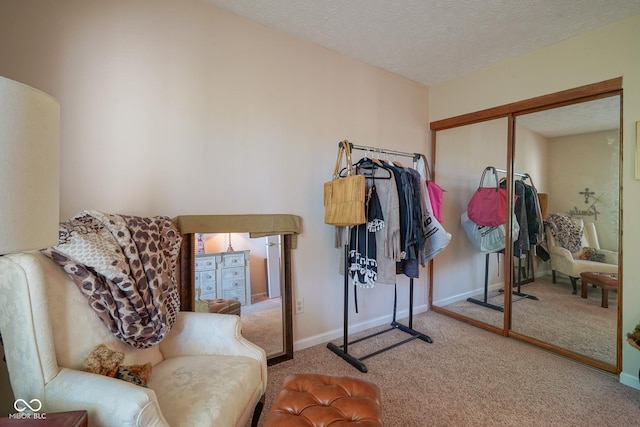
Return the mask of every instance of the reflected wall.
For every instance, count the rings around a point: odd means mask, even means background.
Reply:
[[[483,170],[488,166],[506,169],[507,153],[507,118],[502,118],[440,131],[437,135],[434,161],[435,181],[445,190],[443,210],[443,226],[452,233],[452,240],[448,248],[433,261],[433,305],[436,310],[440,307],[462,316],[500,328],[503,328],[503,312],[466,302],[468,298],[485,300],[484,286],[486,273],[487,287],[486,301],[497,306],[504,305],[504,296],[500,291],[504,285],[503,268],[501,255],[490,256],[488,265],[486,254],[479,252],[468,238],[461,226],[461,215],[467,211],[467,205],[474,192],[478,188]]]

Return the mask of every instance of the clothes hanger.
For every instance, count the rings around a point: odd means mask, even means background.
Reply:
[[[369,150],[366,151],[365,157],[361,158],[354,166],[354,167],[366,170],[368,169],[372,170],[380,168],[387,172],[387,176],[376,176],[372,174],[362,173],[366,178],[375,179],[391,179],[391,172],[385,168],[378,158],[374,157],[373,155],[369,156]]]
[[[400,161],[396,159],[392,162],[395,166],[400,168],[404,168],[404,167]]]

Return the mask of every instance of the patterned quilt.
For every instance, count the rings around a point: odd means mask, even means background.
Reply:
[[[182,240],[180,233],[168,217],[145,218],[133,216],[108,214],[86,210],[60,224],[59,235],[59,244],[41,251],[63,267],[71,277],[105,325],[122,341],[138,348],[146,348],[158,344],[172,327],[179,311],[179,294],[176,281],[176,266]]]

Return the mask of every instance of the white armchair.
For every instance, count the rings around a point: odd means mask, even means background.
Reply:
[[[577,252],[572,253],[568,250],[558,244],[549,227],[545,227],[546,231],[547,244],[549,252],[552,272],[552,281],[556,284],[556,272],[564,274],[568,276],[571,282],[573,289],[573,294],[577,294],[577,280],[582,272],[618,273],[618,256],[617,252],[601,249],[594,223],[584,223],[584,230],[581,243],[581,249]],[[580,256],[586,247],[597,249],[599,253],[604,255],[603,263],[586,259],[581,259]]]
[[[242,337],[240,319],[233,315],[181,312],[172,329],[159,345],[145,349],[137,349],[117,340],[102,323],[62,268],[40,253],[32,252],[0,257],[0,324],[11,385],[16,399],[40,399],[45,413],[85,409],[89,414],[89,425],[121,427],[130,426],[245,426],[253,415],[255,424],[261,412],[267,382],[267,367],[265,352]],[[101,342],[114,350],[124,352],[126,365],[152,363],[153,371],[147,388],[121,380],[82,371],[82,360]]]

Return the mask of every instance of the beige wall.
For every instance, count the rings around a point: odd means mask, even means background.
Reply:
[[[323,182],[330,179],[339,141],[346,138],[357,144],[423,153],[428,139],[428,90],[425,86],[232,15],[199,0],[59,0],[54,2],[26,0],[0,2],[0,74],[43,90],[60,100],[62,118],[61,215],[64,219],[83,209],[144,215],[286,213],[301,216],[303,229],[293,256],[293,284],[295,295],[306,299],[305,313],[294,316],[294,340],[298,348],[342,336],[342,280],[338,272],[339,250],[333,248],[333,228],[323,223]],[[354,329],[392,320],[393,288],[386,286],[359,293],[359,314],[350,314]],[[415,307],[426,308],[425,273],[416,282]],[[408,280],[399,280],[399,309],[407,310]]]
[[[619,131],[613,130],[550,139],[549,150],[549,213],[560,212],[579,216],[586,222],[593,222],[597,230],[601,248],[618,251],[618,175],[610,172],[618,169],[619,159]],[[584,203],[585,197],[578,193],[586,188],[595,193],[588,204]]]
[[[635,122],[640,119],[640,56],[637,51],[640,38],[640,16],[636,16],[531,53],[429,89],[429,120],[436,120],[600,81],[622,76],[624,89],[623,168],[623,205],[624,211],[623,230],[623,334],[632,331],[640,319],[640,285],[637,279],[640,275],[640,265],[634,258],[640,250],[640,230],[635,224],[640,214],[640,182],[634,179],[635,137]],[[639,388],[637,375],[640,365],[640,353],[628,345],[625,338],[623,345],[623,370],[620,382]]]

